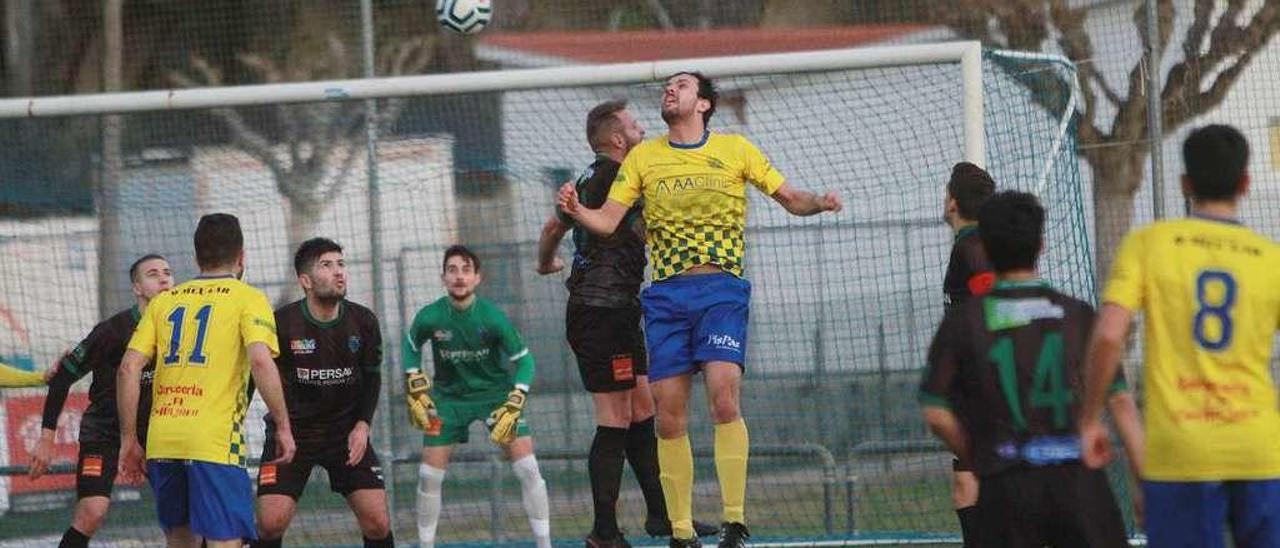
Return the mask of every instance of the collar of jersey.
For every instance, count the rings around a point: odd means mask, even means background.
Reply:
[[[957,241],[971,234],[976,234],[979,228],[977,224],[971,224],[960,228],[956,233],[954,240]]]
[[[207,280],[230,279],[234,279],[236,278],[234,274],[225,274],[223,275],[199,275],[194,278],[196,280]]]
[[[305,297],[301,302],[301,308],[305,319],[310,323],[321,328],[329,328],[338,324],[343,318],[346,308],[345,301],[341,300],[339,302],[337,316],[332,320],[326,321],[322,321],[314,317],[308,307]]]
[[[671,141],[668,133],[668,143],[672,148],[681,149],[696,149],[705,145],[709,138],[710,133],[709,129],[705,129],[701,139],[697,143],[687,144],[676,143]]]
[[[1193,212],[1189,216],[1190,218],[1212,222],[1222,223],[1241,226],[1242,224],[1238,219],[1232,218],[1215,216],[1206,214]]]
[[[140,321],[141,315],[141,311],[136,303],[130,308],[130,312],[133,319],[136,322]]]
[[[1053,288],[1047,280],[1038,279],[1017,281],[1011,280],[998,280],[994,286],[995,290],[1008,289],[1039,288],[1049,289]]]

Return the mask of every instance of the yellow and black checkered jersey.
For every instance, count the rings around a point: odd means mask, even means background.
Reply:
[[[738,277],[743,275],[744,236],[747,210],[746,183],[750,183],[770,196],[786,181],[758,149],[744,137],[707,132],[700,143],[685,145],[670,143],[667,135],[641,143],[627,155],[610,190],[609,199],[630,208],[642,197],[654,281],[662,280],[702,264],[714,264]]]
[[[1162,221],[1132,232],[1120,247],[1102,300],[1145,315],[1144,369],[1146,441],[1145,478],[1159,481],[1218,481],[1280,478],[1280,413],[1271,373],[1272,349],[1280,319],[1280,246],[1242,226],[1228,221],[1202,218]]]
[[[156,360],[150,425],[148,430],[146,454],[147,459],[180,459],[244,466],[247,449],[243,432],[244,416],[248,406],[247,386],[250,370],[246,348],[257,341],[266,344],[273,357],[280,355],[273,311],[263,292],[232,277],[195,278],[157,296],[148,304],[127,347]]]

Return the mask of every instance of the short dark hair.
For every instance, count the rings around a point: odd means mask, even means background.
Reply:
[[[243,236],[238,218],[233,215],[224,213],[214,213],[205,215],[200,219],[194,235],[194,244],[197,263],[201,269],[209,269],[228,265],[234,262],[237,256],[243,249]]]
[[[696,79],[698,84],[697,97],[709,101],[710,108],[703,113],[703,117],[704,125],[709,125],[709,121],[716,110],[718,98],[718,91],[713,81],[708,77],[699,71],[681,71],[673,74],[665,80],[669,80],[680,75],[688,75],[692,76]]]
[[[135,283],[139,281],[139,270],[142,264],[154,259],[167,260],[163,255],[151,253],[144,255],[133,262],[129,269],[130,280]]]
[[[295,254],[294,261],[295,273],[299,275],[310,271],[321,256],[327,253],[334,252],[342,253],[343,249],[339,244],[329,238],[317,237],[305,241],[300,245]]]
[[[1003,191],[994,194],[981,208],[979,215],[979,235],[989,260],[997,273],[1034,268],[1042,247],[1045,212],[1038,199],[1033,194],[1017,191]]]
[[[976,220],[982,205],[995,193],[995,183],[989,174],[982,168],[972,163],[966,162],[959,162],[953,166],[950,178],[947,184],[947,191],[950,197],[956,201],[960,216],[967,220]]]
[[[1193,197],[1200,200],[1227,200],[1235,197],[1246,174],[1249,154],[1248,144],[1244,136],[1234,127],[1227,125],[1211,125],[1195,129],[1183,143],[1183,158]]]
[[[587,141],[593,151],[597,151],[605,144],[605,140],[611,132],[616,131],[621,124],[617,114],[625,109],[629,103],[624,99],[615,99],[598,104],[589,111],[586,123],[586,131]]]
[[[470,262],[476,272],[481,271],[481,265],[479,257],[466,246],[459,244],[455,244],[446,249],[442,263],[442,273],[446,270],[449,259],[455,256],[460,256]]]

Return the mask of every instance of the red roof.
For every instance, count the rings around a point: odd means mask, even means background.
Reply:
[[[891,24],[812,28],[768,28],[658,31],[580,31],[487,33],[479,39],[483,45],[512,49],[531,54],[561,58],[582,63],[610,63],[648,61],[696,57],[801,51],[852,47],[885,41],[928,28],[920,25],[895,25]]]

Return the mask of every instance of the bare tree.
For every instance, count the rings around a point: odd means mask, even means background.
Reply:
[[[1114,251],[1131,225],[1135,195],[1142,183],[1152,145],[1148,132],[1145,75],[1148,68],[1142,60],[1129,69],[1123,89],[1107,79],[1092,63],[1098,53],[1084,23],[1091,7],[1086,3],[1055,0],[958,0],[946,3],[939,16],[956,31],[991,46],[1020,50],[1041,50],[1052,36],[1067,57],[1078,62],[1078,77],[1084,104],[1077,131],[1081,152],[1093,172],[1098,272],[1109,273]],[[1280,29],[1280,2],[1267,1],[1247,18],[1245,0],[1230,0],[1220,10],[1215,0],[1196,0],[1190,5],[1192,22],[1178,39],[1182,58],[1171,68],[1159,93],[1162,124],[1168,134],[1220,104],[1257,53]],[[1157,0],[1159,36],[1155,39],[1162,51],[1173,53],[1175,11],[1189,3]],[[1144,43],[1148,43],[1146,6],[1137,2],[1132,20]],[[1103,110],[1116,113],[1109,121],[1101,118]]]
[[[341,102],[274,105],[274,118],[279,127],[277,140],[268,137],[268,129],[254,126],[241,111],[231,108],[214,109],[211,113],[229,129],[234,145],[262,164],[272,175],[278,192],[288,200],[287,238],[289,249],[293,249],[311,234],[321,215],[343,189],[356,159],[363,154],[365,111],[357,103]],[[361,72],[358,59],[351,55],[346,44],[331,33],[326,40],[327,48],[324,54],[311,56],[311,63],[278,63],[264,55],[253,53],[240,54],[237,61],[265,83],[357,77]],[[390,76],[423,72],[432,62],[435,36],[404,40],[381,49],[377,57],[377,74]],[[197,77],[175,72],[169,76],[178,85],[186,87],[225,85],[222,72],[200,57],[194,57],[190,65]],[[377,114],[378,134],[388,134],[405,106],[405,99],[390,99],[381,104]],[[281,298],[288,300],[293,294],[287,290]]]

